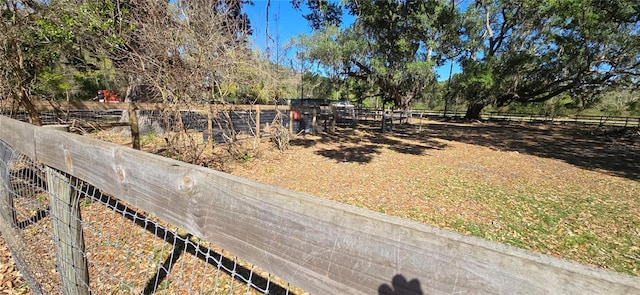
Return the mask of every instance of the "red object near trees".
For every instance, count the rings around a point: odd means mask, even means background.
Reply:
[[[297,121],[301,119],[301,116],[299,112],[297,111],[291,111],[291,115],[293,120]]]
[[[96,98],[93,99],[100,102],[110,102],[108,103],[117,102],[121,102],[121,100],[117,92],[112,90],[98,90],[98,94]]]

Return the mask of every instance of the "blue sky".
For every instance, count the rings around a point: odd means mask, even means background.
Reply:
[[[280,42],[282,44],[286,43],[290,38],[298,35],[311,33],[311,30],[306,21],[302,16],[302,12],[296,11],[288,0],[272,1],[269,10],[269,18],[268,22],[269,28],[269,33],[274,40],[279,36]],[[253,31],[252,41],[257,46],[263,49],[266,47],[267,41],[265,28],[267,24],[266,12],[267,1],[257,0],[253,6],[245,6],[245,10],[249,16]]]
[[[289,41],[293,37],[303,34],[310,34],[312,31],[307,22],[301,15],[306,12],[296,11],[291,5],[290,0],[272,0],[269,9],[269,18],[268,23],[270,36],[275,42],[279,42],[280,46],[280,55],[286,54],[290,57],[295,56],[295,47],[287,52],[282,49]],[[265,28],[267,24],[266,12],[267,0],[254,0],[254,6],[245,6],[244,9],[249,17],[253,30],[252,43],[257,47],[264,51],[267,47],[268,42]],[[436,69],[440,81],[445,80],[449,77],[450,64],[447,64]],[[351,16],[345,15],[350,18],[345,18],[344,25],[349,25],[353,20]],[[275,49],[276,45],[272,42],[271,51],[272,56],[276,55]],[[460,71],[458,64],[454,65],[454,73]]]

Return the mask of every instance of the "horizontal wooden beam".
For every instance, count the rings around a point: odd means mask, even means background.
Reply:
[[[116,103],[88,101],[58,101],[38,100],[34,102],[34,107],[39,111],[52,111],[59,110],[63,111],[70,110],[127,110],[129,103],[120,102]],[[171,104],[157,103],[140,102],[134,104],[141,110],[165,110],[169,109],[174,110],[206,111],[211,110],[230,110],[241,111],[256,110],[256,105],[215,104],[203,104],[193,105],[179,104],[175,105]],[[260,105],[261,110],[289,110],[289,105]],[[0,109],[7,111],[10,110],[11,104],[8,102],[0,104]]]
[[[21,152],[23,154],[32,159],[36,159],[35,140],[35,136],[34,132],[38,129],[33,125],[8,118],[4,116],[0,116],[0,139]]]
[[[36,127],[0,116],[0,138],[19,150],[34,151],[38,161],[84,180],[120,199],[218,246],[312,294],[377,294],[379,288],[393,287],[392,281],[415,280],[410,286],[419,286],[421,293],[414,290],[395,291],[397,294],[471,293],[496,294],[640,294],[640,282],[638,278],[599,269],[444,230],[367,210],[266,185],[220,172],[81,136]],[[18,140],[11,132],[20,132],[28,137]]]

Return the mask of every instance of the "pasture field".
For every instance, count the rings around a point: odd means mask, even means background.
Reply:
[[[594,126],[481,122],[465,123],[424,121],[421,128],[416,124],[394,133],[383,133],[362,124],[358,129],[341,129],[334,135],[302,136],[292,140],[292,147],[284,153],[268,149],[250,160],[228,166],[228,172],[270,184],[424,223],[538,252],[636,276],[640,275],[640,131],[636,129],[599,128]]]
[[[382,134],[377,127],[361,124],[356,128],[338,128],[336,134],[302,135],[294,138],[289,149],[282,153],[265,140],[258,146],[249,143],[243,156],[225,154],[224,146],[215,146],[214,152],[206,151],[200,163],[216,169],[269,184],[474,236],[578,262],[635,276],[640,276],[640,130],[605,127],[528,123],[446,122],[426,120]],[[30,294],[12,262],[10,254],[0,237],[0,289],[15,294]],[[150,134],[142,137],[142,150],[163,154],[162,135]],[[110,131],[100,131],[89,136],[130,146],[130,139]]]

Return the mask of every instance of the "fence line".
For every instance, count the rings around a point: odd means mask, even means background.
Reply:
[[[232,294],[250,292],[265,294],[307,292],[314,294],[374,294],[379,291],[408,288],[395,293],[406,294],[481,293],[540,294],[554,293],[631,294],[640,292],[639,278],[592,268],[496,243],[462,235],[366,210],[265,185],[219,172],[85,137],[41,128],[0,116],[0,147],[20,155],[3,162],[2,220],[25,237],[38,238],[37,247],[53,248],[53,241],[60,244],[60,238],[45,237],[51,222],[50,214],[59,214],[47,207],[48,198],[58,197],[47,187],[49,167],[62,174],[75,189],[80,210],[82,223],[91,292],[101,293],[108,290],[126,293],[208,294],[217,291]],[[275,288],[290,284],[302,289]],[[42,164],[34,166],[25,165],[25,161]],[[59,260],[71,261],[71,257],[58,257]],[[46,257],[36,257],[44,263]],[[67,273],[59,269],[59,276]]]
[[[42,111],[55,111],[84,110],[98,111],[117,110],[126,110],[130,103],[121,102],[117,103],[110,103],[90,101],[64,101],[42,100],[35,100],[33,102],[35,110]],[[171,105],[172,108],[179,110],[202,111],[206,111],[210,109],[219,110],[233,110],[240,111],[255,110],[255,105],[216,104],[202,104],[198,105],[186,104]],[[168,104],[162,103],[136,102],[137,107],[144,110],[165,110]],[[289,105],[261,105],[261,109],[272,110],[278,109],[283,110],[289,110]],[[4,100],[0,105],[0,109],[6,111],[11,109],[11,100]]]
[[[640,117],[620,117],[604,115],[597,116],[595,115],[579,115],[567,116],[543,115],[530,113],[491,112],[481,114],[481,119],[486,120],[525,122],[540,122],[563,123],[572,123],[594,125],[605,126],[636,127],[640,128]],[[450,111],[446,112],[443,111],[419,110],[411,110],[412,116],[422,118],[434,117],[445,118],[464,118],[465,112],[454,112]]]
[[[528,113],[498,112],[494,111],[481,114],[481,119],[526,122],[549,122],[591,124],[603,126],[640,127],[640,117],[620,117],[605,115],[578,115],[568,116],[544,115]],[[104,103],[88,101],[34,101],[34,107],[45,116],[44,121],[50,124],[57,123],[51,121],[73,112],[93,112],[96,116],[105,117],[113,116],[115,112],[129,109],[130,103]],[[439,117],[464,118],[465,113],[454,111],[441,111],[414,109],[407,111],[389,110],[370,108],[354,108],[355,118],[377,120],[383,118],[385,113],[396,113],[390,119],[396,117],[399,122],[407,116],[418,118]],[[257,110],[268,111],[280,110],[286,113],[290,110],[295,108],[288,105],[248,105],[216,104],[204,105],[175,105],[175,109],[189,112],[204,113],[211,111],[253,112]],[[165,110],[167,105],[160,103],[144,103],[134,103],[138,110],[149,112]],[[7,113],[10,109],[10,101],[5,101],[0,106],[0,113]],[[260,120],[260,125],[265,126],[270,121]],[[322,107],[324,112],[332,110],[327,107]],[[26,122],[26,115],[22,114],[22,120]]]
[[[39,114],[44,125],[59,124],[69,124],[73,130],[100,129],[115,127],[129,127],[135,144],[140,133],[154,132],[162,133],[176,126],[182,126],[191,131],[201,132],[205,141],[221,143],[231,140],[253,138],[268,138],[287,130],[291,134],[303,131],[308,132],[328,131],[333,132],[335,123],[330,107],[292,107],[288,105],[221,105],[217,104],[187,105],[170,105],[159,103],[107,103],[80,101],[73,102],[55,101],[35,101],[34,105]],[[11,115],[22,121],[29,121],[25,110],[19,109],[16,114],[11,114],[10,103],[0,101],[0,114]],[[294,121],[291,115],[291,110],[298,110],[302,118]]]

